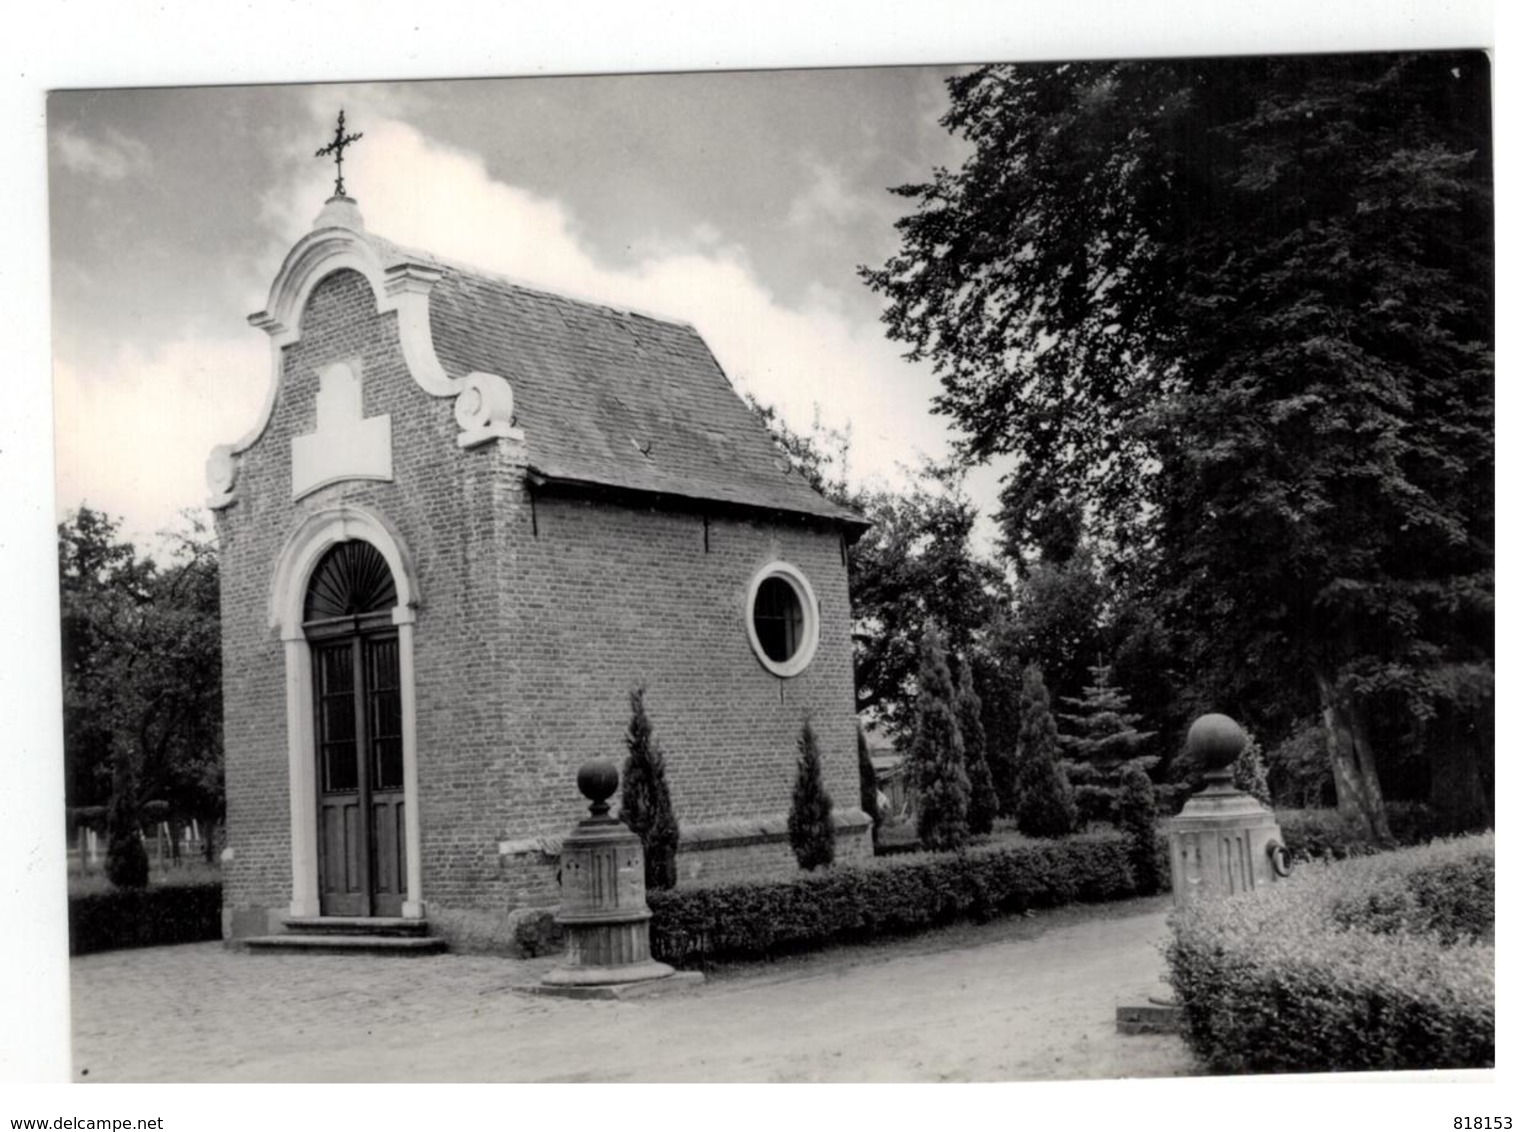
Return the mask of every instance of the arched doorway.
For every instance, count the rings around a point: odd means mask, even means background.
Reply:
[[[367,541],[355,540],[335,543],[314,566],[304,599],[302,629],[311,650],[314,758],[316,777],[319,909],[324,916],[400,916],[406,896],[407,861],[400,650],[393,612],[397,604],[396,583],[381,552]]]

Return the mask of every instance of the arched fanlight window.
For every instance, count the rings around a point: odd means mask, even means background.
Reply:
[[[318,563],[307,591],[303,619],[308,623],[360,617],[370,614],[388,613],[397,605],[397,590],[388,565],[379,550],[368,542],[356,540],[339,543],[331,548]]]

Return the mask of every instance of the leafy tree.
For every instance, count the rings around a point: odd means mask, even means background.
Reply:
[[[1311,717],[1296,722],[1286,737],[1270,747],[1266,756],[1267,774],[1272,794],[1282,799],[1285,805],[1297,808],[1316,808],[1326,805],[1333,789],[1328,752],[1328,737],[1320,722]]]
[[[749,407],[771,434],[774,443],[795,470],[816,490],[831,500],[846,506],[856,506],[855,498],[848,484],[849,455],[851,443],[850,431],[827,428],[819,421],[817,412],[808,433],[795,432],[788,424],[775,406],[765,404],[751,394],[746,394],[745,399]]]
[[[968,816],[970,785],[964,763],[963,739],[957,721],[956,696],[938,629],[932,621],[926,628],[923,636],[915,724],[909,759],[917,796],[917,830],[923,847],[933,850],[961,850],[969,837]]]
[[[965,459],[1012,458],[1000,519],[1012,546],[1034,546],[1076,502],[1115,578],[1149,592],[1184,646],[1184,660],[1206,698],[1229,703],[1264,685],[1302,688],[1324,714],[1339,805],[1377,836],[1387,834],[1371,707],[1391,695],[1418,721],[1443,710],[1482,711],[1442,677],[1455,665],[1493,668],[1494,311],[1489,63],[1479,52],[995,66],[952,78],[945,125],[972,146],[964,166],[894,190],[917,205],[899,224],[902,250],[864,279],[887,298],[888,333],[937,366],[943,387],[935,405],[963,431]]]
[[[1071,733],[1061,737],[1061,743],[1072,759],[1098,772],[1100,776],[1107,778],[1117,775],[1122,765],[1136,760],[1139,748],[1154,732],[1138,730],[1135,725],[1142,719],[1140,714],[1129,711],[1129,697],[1112,683],[1110,665],[1096,665],[1089,668],[1093,683],[1085,687],[1083,696],[1064,698],[1075,710],[1060,717],[1071,725]],[[1156,759],[1149,759],[1145,765],[1155,763]]]
[[[856,732],[856,744],[860,790],[860,807],[871,818],[874,843],[884,818],[878,799],[879,788],[875,770],[871,760],[864,729],[859,722]]]
[[[144,888],[149,882],[149,864],[142,838],[136,775],[131,750],[124,749],[117,752],[110,807],[108,812],[106,874],[112,885],[121,888]]]
[[[863,497],[863,511],[874,524],[851,549],[849,558],[859,710],[872,710],[892,734],[906,736],[915,718],[915,676],[920,663],[920,646],[929,622],[935,621],[948,651],[965,657],[974,651],[987,625],[1007,600],[1007,586],[1000,570],[974,553],[971,540],[977,513],[962,489],[960,478],[952,469],[930,467],[908,493],[875,493]]]
[[[1127,842],[1127,852],[1140,895],[1154,893],[1161,889],[1163,870],[1159,858],[1157,832],[1157,808],[1154,788],[1146,772],[1133,762],[1122,769],[1117,809],[1118,824]]]
[[[1058,734],[1041,670],[1032,664],[1025,670],[1016,769],[1016,823],[1021,832],[1033,837],[1059,837],[1073,832],[1077,822],[1077,812],[1072,789],[1058,761]]]
[[[628,753],[622,771],[620,816],[626,825],[640,837],[643,846],[647,889],[654,890],[674,888],[677,882],[677,857],[680,835],[666,779],[664,754],[655,739],[644,703],[645,688],[639,687],[630,693],[631,717],[625,740]]]
[[[805,719],[798,742],[799,757],[788,822],[789,843],[801,869],[808,870],[828,866],[833,863],[835,851],[835,829],[832,816],[833,802],[824,786],[822,764],[815,735],[809,721]]]
[[[848,549],[848,568],[852,610],[858,711],[873,713],[893,736],[906,737],[914,721],[915,676],[919,662],[919,647],[927,622],[936,620],[954,654],[968,656],[987,623],[1008,603],[1008,587],[1001,570],[974,552],[971,539],[977,512],[963,490],[960,471],[950,465],[926,464],[908,491],[854,491],[848,483],[850,432],[825,428],[816,419],[808,433],[792,429],[777,409],[751,397],[747,401],[793,468],[828,499],[861,512],[873,526]]]
[[[64,688],[64,728],[67,802],[74,806],[96,804],[109,791],[119,760],[129,760],[139,796],[163,800],[173,826],[195,817],[203,826],[208,859],[213,853],[212,831],[223,815],[219,580],[216,550],[203,524],[193,520],[187,529],[169,535],[163,564],[139,555],[134,545],[119,538],[117,522],[84,506],[58,527]]]
[[[1256,737],[1251,729],[1245,729],[1247,741],[1233,765],[1233,784],[1237,789],[1249,794],[1266,806],[1273,806],[1261,748]]]
[[[1084,545],[1074,550],[1064,561],[1051,561],[1044,557],[1026,565],[1015,592],[1013,630],[1019,654],[1040,665],[1050,693],[1060,696],[1076,695],[1083,686],[1091,657],[1105,650],[1104,616],[1113,599],[1112,589],[1101,578],[1092,550]]]
[[[969,785],[967,818],[970,834],[985,835],[992,831],[994,820],[999,811],[998,800],[986,758],[984,729],[982,722],[982,704],[976,690],[971,665],[963,663],[958,684],[956,701],[958,724],[963,741],[964,759]]]

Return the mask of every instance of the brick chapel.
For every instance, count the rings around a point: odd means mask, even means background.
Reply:
[[[267,936],[323,918],[407,922],[458,947],[504,946],[514,910],[556,905],[558,841],[586,810],[574,781],[588,758],[623,759],[631,689],[643,684],[681,830],[680,882],[785,871],[792,861],[785,830],[803,718],[813,720],[836,813],[838,860],[870,855],[870,826],[859,800],[846,548],[866,524],[820,495],[795,473],[691,325],[563,297],[397,246],[367,232],[356,203],[339,191],[280,265],[265,309],[249,321],[270,336],[273,378],[257,424],[207,462],[220,545],[228,845],[224,855],[224,936]]]

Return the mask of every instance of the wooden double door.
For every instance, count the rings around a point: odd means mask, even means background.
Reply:
[[[406,893],[406,860],[401,691],[398,641],[394,629],[366,631],[358,617],[346,628],[328,623],[322,636],[312,642],[315,688],[319,842],[319,897],[322,916],[400,916]]]

